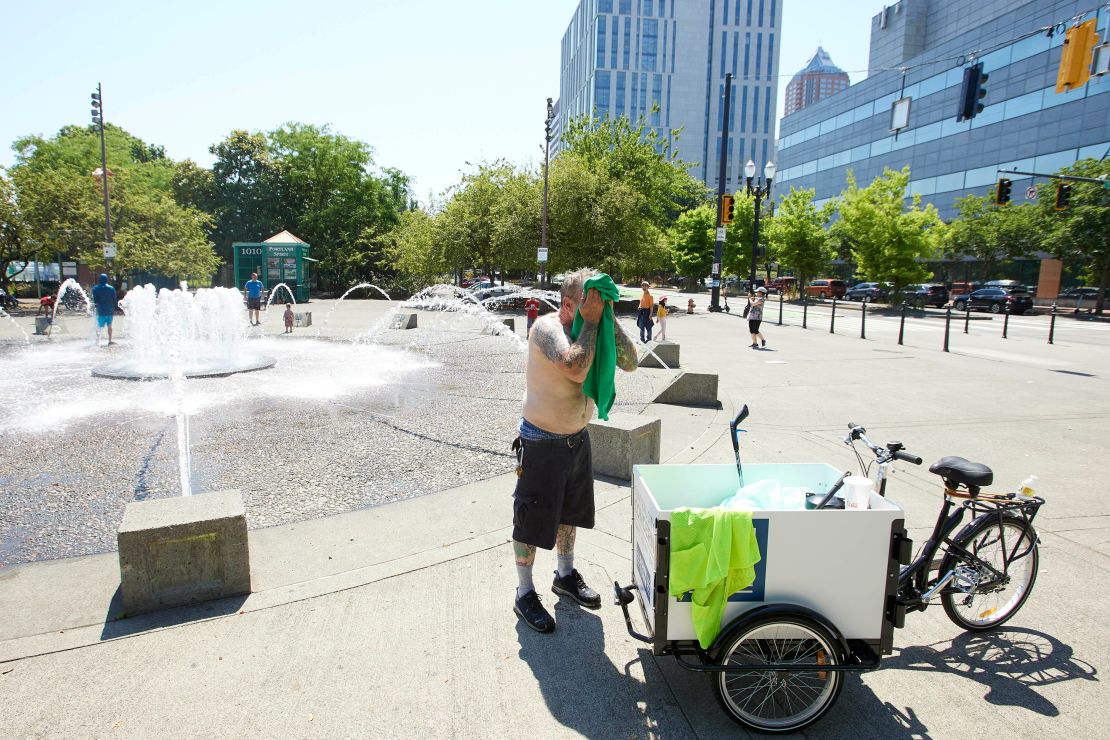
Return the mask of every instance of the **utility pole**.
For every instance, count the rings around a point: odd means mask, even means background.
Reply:
[[[108,176],[108,170],[106,162],[106,151],[103,104],[101,84],[99,82],[96,90],[91,96],[91,109],[92,123],[97,126],[99,131],[102,160],[101,177],[105,218],[105,255],[109,272],[114,255],[114,247],[110,219]]]
[[[547,97],[547,113],[545,121],[545,154],[544,177],[543,208],[541,234],[541,244],[542,254],[547,255],[548,209],[548,193],[549,189],[548,180],[550,145],[552,137],[552,126],[554,119],[553,98]],[[541,272],[540,285],[542,289],[546,284],[546,268],[549,261],[545,260],[540,262]]]
[[[723,102],[722,133],[721,145],[719,157],[719,172],[717,194],[716,236],[714,258],[711,275],[711,301],[708,310],[712,312],[721,312],[720,299],[721,271],[723,256],[723,248],[726,235],[726,229],[723,223],[723,200],[725,189],[728,155],[729,120],[732,82],[732,74],[728,72],[725,76]]]

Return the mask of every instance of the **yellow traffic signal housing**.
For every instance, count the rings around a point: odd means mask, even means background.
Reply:
[[[1011,193],[1012,183],[1010,179],[1006,178],[1000,178],[997,183],[996,192],[995,204],[1000,206],[1008,204],[1011,199]]]
[[[721,219],[723,224],[732,224],[734,219],[735,207],[734,196],[726,194],[722,196],[722,215]]]
[[[1066,92],[1085,85],[1089,79],[1093,52],[1098,40],[1095,18],[1067,29],[1060,62],[1055,90],[1056,93]]]

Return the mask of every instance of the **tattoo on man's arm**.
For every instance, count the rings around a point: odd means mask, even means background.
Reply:
[[[624,332],[619,323],[615,323],[615,332],[617,364],[622,370],[631,371],[637,367],[638,363],[638,353],[630,337]]]
[[[562,364],[565,360],[568,348],[568,341],[561,331],[554,331],[550,326],[537,324],[533,328],[536,344],[545,357],[552,362]]]
[[[577,340],[571,345],[566,353],[564,363],[568,369],[576,367],[582,369],[588,368],[592,362],[596,350],[598,323],[584,322]]]

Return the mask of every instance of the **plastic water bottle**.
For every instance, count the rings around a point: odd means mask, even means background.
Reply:
[[[1036,475],[1030,475],[1020,483],[1018,487],[1017,493],[1024,496],[1031,497],[1035,495],[1035,486],[1038,479]]]

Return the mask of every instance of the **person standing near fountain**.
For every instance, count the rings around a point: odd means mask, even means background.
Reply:
[[[540,307],[540,302],[535,296],[531,296],[525,301],[524,308],[526,312],[527,322],[527,328],[526,337],[530,337],[531,328],[539,315]]]
[[[595,361],[601,320],[614,322],[612,357],[615,353],[616,365],[628,372],[636,370],[638,357],[633,342],[613,319],[605,305],[620,294],[610,278],[602,276],[612,292],[605,297],[594,287],[584,296],[584,284],[597,273],[584,269],[567,274],[561,287],[561,309],[536,320],[529,342],[525,394],[519,436],[512,448],[518,451],[518,478],[514,496],[513,547],[518,577],[514,611],[531,628],[544,634],[555,630],[555,620],[542,605],[531,578],[537,548],[556,549],[558,565],[551,589],[554,593],[567,596],[589,609],[600,609],[601,597],[589,587],[574,566],[573,553],[577,527],[594,527],[594,499],[591,448],[586,426],[594,414],[595,402],[583,393],[583,384]],[[577,312],[583,321],[576,339],[570,339]],[[614,366],[610,364],[602,381],[613,383]]]
[[[642,289],[642,293],[637,313],[637,325],[640,330],[640,341],[646,344],[652,340],[652,331],[653,323],[651,317],[651,312],[653,305],[653,298],[649,290],[650,286],[646,280],[641,283]]]
[[[93,287],[92,292],[93,302],[96,308],[97,322],[96,340],[99,345],[101,329],[107,327],[108,344],[113,345],[113,329],[112,325],[118,300],[115,288],[108,283],[108,276],[100,273],[97,285]]]
[[[294,324],[295,318],[291,303],[286,303],[286,309],[283,315],[285,329],[285,333],[292,333]]]
[[[262,297],[262,293],[264,286],[262,282],[258,280],[258,273],[251,273],[251,280],[245,283],[245,288],[248,310],[248,319],[251,325],[256,326],[260,325],[260,314]]]

